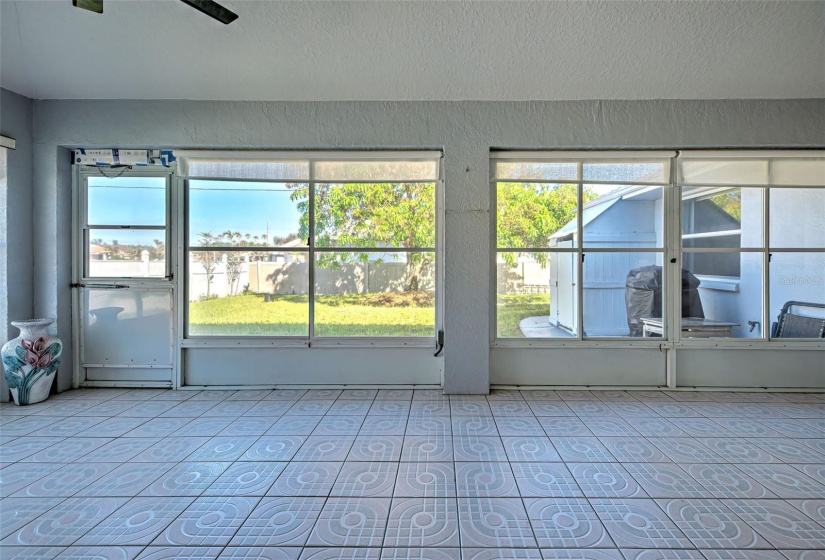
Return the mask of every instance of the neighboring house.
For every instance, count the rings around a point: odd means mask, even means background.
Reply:
[[[93,260],[109,260],[110,254],[110,250],[107,248],[100,245],[92,244],[91,243],[89,251],[89,258]]]

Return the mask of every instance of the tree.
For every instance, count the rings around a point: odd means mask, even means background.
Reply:
[[[320,250],[326,247],[353,247],[353,252],[318,253],[317,265],[337,267],[346,262],[367,262],[370,254],[358,248],[410,248],[435,247],[435,183],[383,183],[377,184],[349,183],[320,185],[315,190],[315,246]],[[419,290],[424,267],[432,263],[432,256],[426,253],[406,253],[407,264],[405,291]],[[296,202],[300,217],[299,237],[308,238],[310,233],[309,214],[309,194],[307,185],[295,184],[289,186],[293,191],[291,199]]]
[[[548,248],[551,235],[558,231],[575,218],[577,211],[577,186],[572,184],[557,185],[547,184],[497,183],[497,247],[502,248]],[[548,261],[548,253],[532,253],[532,257],[544,267]],[[507,264],[511,266],[515,264],[517,253],[500,253]],[[596,198],[596,192],[586,187],[583,192],[583,203]]]
[[[193,253],[193,259],[197,262],[201,263],[206,273],[207,283],[207,290],[206,297],[208,300],[211,296],[211,285],[214,278],[214,274],[219,257],[219,253],[214,251],[197,251]],[[216,245],[219,238],[215,236],[210,232],[203,232],[199,234],[200,241],[198,246],[205,247]]]

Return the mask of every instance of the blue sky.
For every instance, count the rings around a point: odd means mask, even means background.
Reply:
[[[190,181],[190,234],[195,240],[199,233],[208,231],[218,235],[228,229],[259,236],[266,233],[268,223],[270,236],[285,236],[298,232],[299,216],[295,203],[290,200],[290,192],[284,185],[269,183],[211,181]],[[89,223],[97,225],[162,225],[165,217],[165,181],[161,178],[142,178],[136,177],[112,179],[92,177],[89,181]],[[130,238],[135,240],[158,237],[157,232],[115,231],[94,230],[91,238],[103,238],[107,243],[116,238],[120,243],[129,243]]]

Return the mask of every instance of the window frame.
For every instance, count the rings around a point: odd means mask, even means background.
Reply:
[[[88,166],[78,166],[78,178],[80,185],[75,202],[76,208],[73,213],[77,218],[77,227],[73,227],[73,234],[80,237],[77,241],[73,240],[72,245],[79,254],[80,262],[78,268],[73,275],[81,284],[150,285],[167,284],[173,280],[174,259],[175,247],[174,243],[173,204],[173,169],[160,167],[130,168],[122,170],[109,170],[107,175],[106,169]],[[145,226],[126,224],[92,224],[88,223],[89,197],[89,178],[100,176],[115,179],[121,176],[131,178],[139,177],[152,178],[165,178],[165,226]],[[164,266],[165,272],[163,276],[146,277],[136,276],[89,276],[90,254],[90,234],[92,230],[147,231],[162,231],[165,244]]]
[[[203,151],[181,152],[182,159],[188,157],[233,159],[237,158],[309,161],[309,176],[301,179],[241,179],[222,177],[187,176],[179,167],[178,180],[181,199],[179,221],[182,233],[178,251],[181,274],[179,325],[182,333],[181,344],[182,348],[258,347],[433,347],[438,331],[443,329],[443,256],[444,252],[443,233],[443,177],[444,171],[443,152],[430,150],[376,151]],[[189,184],[190,180],[248,181],[277,184],[290,183],[308,183],[309,217],[310,228],[308,245],[289,249],[307,254],[308,269],[309,323],[308,336],[226,335],[193,335],[189,333],[189,267],[188,254],[195,245],[189,245]],[[432,336],[415,337],[383,336],[379,337],[363,336],[315,336],[315,255],[319,252],[387,252],[395,247],[315,247],[315,186],[320,184],[363,183],[392,183],[396,182],[434,183],[434,240],[435,246],[400,249],[396,252],[430,252],[435,254],[435,310]],[[315,165],[319,162],[345,162],[409,161],[431,161],[436,164],[437,179],[362,180],[350,179],[342,181],[315,178]],[[255,249],[270,252],[284,250],[275,246]],[[238,250],[238,248],[216,246],[213,250]]]
[[[825,347],[825,339],[776,339],[770,337],[771,325],[776,318],[770,316],[770,256],[777,253],[825,253],[825,248],[775,247],[770,246],[770,190],[795,188],[810,189],[825,189],[825,184],[821,185],[690,183],[683,181],[680,163],[687,159],[714,158],[729,160],[825,158],[825,152],[820,149],[800,150],[678,150],[664,152],[660,150],[623,150],[604,152],[575,150],[525,151],[495,149],[490,152],[489,178],[491,203],[490,230],[490,347],[541,348],[677,348],[780,348],[818,350]],[[763,255],[762,274],[762,336],[758,338],[738,338],[720,339],[682,338],[677,322],[681,316],[681,295],[674,297],[663,295],[664,337],[655,339],[655,344],[641,338],[623,337],[582,337],[582,282],[577,286],[579,323],[577,327],[579,336],[574,338],[497,338],[497,256],[499,252],[525,252],[515,248],[497,248],[497,182],[495,163],[502,160],[537,162],[570,161],[579,158],[594,161],[606,157],[615,160],[661,156],[670,153],[670,178],[664,189],[664,263],[671,263],[673,267],[664,266],[663,287],[671,293],[681,294],[680,278],[667,272],[669,268],[682,269],[684,253],[698,252],[759,253]],[[733,248],[704,248],[686,249],[682,247],[682,189],[682,187],[759,188],[763,190],[762,243],[761,247]],[[547,249],[541,251],[586,253],[594,249],[583,247],[582,224],[578,222],[579,247],[562,251]],[[524,180],[520,182],[549,183],[606,184],[593,181],[548,180]],[[737,277],[714,277],[713,283],[738,286]],[[579,190],[578,213],[582,214],[581,190]],[[634,252],[624,249],[612,250],[608,252]]]

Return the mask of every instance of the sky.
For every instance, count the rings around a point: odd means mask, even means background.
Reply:
[[[268,223],[270,236],[284,236],[297,233],[300,216],[295,203],[290,200],[290,191],[282,184],[265,183],[192,180],[190,184],[189,221],[190,238],[196,239],[200,232],[222,233],[228,229],[260,236],[266,233]],[[165,180],[161,178],[123,177],[115,179],[89,177],[89,223],[96,225],[165,225]],[[101,238],[108,243],[115,238],[120,244],[137,243],[150,243],[153,238],[163,237],[160,231],[118,230],[114,231],[92,230],[91,239]]]

